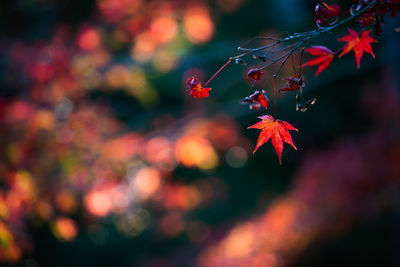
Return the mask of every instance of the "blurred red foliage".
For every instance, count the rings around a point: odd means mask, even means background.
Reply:
[[[159,94],[142,65],[150,62],[156,72],[165,73],[177,67],[179,58],[183,54],[174,52],[178,47],[208,42],[214,34],[214,24],[207,4],[196,1],[185,1],[97,0],[97,14],[80,23],[76,31],[66,24],[54,25],[55,31],[48,40],[35,40],[29,43],[14,38],[2,45],[4,58],[4,82],[12,88],[19,88],[18,95],[10,99],[0,97],[0,261],[16,262],[27,252],[35,250],[26,229],[26,222],[45,223],[60,241],[71,241],[78,235],[82,224],[89,225],[106,216],[113,216],[116,228],[127,237],[137,236],[152,225],[154,215],[161,218],[160,233],[169,236],[176,236],[186,230],[186,213],[222,196],[214,192],[224,187],[219,179],[201,179],[185,184],[170,179],[177,167],[198,169],[201,173],[211,171],[221,164],[224,152],[232,147],[247,147],[248,142],[237,133],[238,126],[231,117],[216,114],[213,118],[187,120],[169,116],[168,127],[157,124],[166,118],[162,114],[149,123],[149,131],[128,131],[105,104],[96,103],[90,96],[93,90],[108,92],[116,90],[123,91],[134,99],[145,109],[157,105]],[[190,229],[193,240],[201,240],[201,233],[207,232],[207,226],[199,222]],[[118,61],[116,54],[122,46],[127,46],[130,53],[125,61]],[[171,224],[181,226],[173,231],[167,226]],[[74,221],[78,217],[82,217],[84,221]]]

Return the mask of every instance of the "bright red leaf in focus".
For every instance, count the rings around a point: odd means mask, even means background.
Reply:
[[[305,49],[306,52],[314,56],[316,56],[317,57],[313,59],[302,65],[303,67],[312,66],[319,66],[318,70],[315,75],[316,76],[317,76],[330,65],[334,58],[334,54],[331,50],[324,46],[313,46],[310,48]]]
[[[204,88],[201,84],[195,77],[190,77],[186,82],[186,84],[188,88],[187,90],[188,94],[194,98],[196,98],[201,99],[209,96],[209,90],[210,92],[211,88]]]
[[[349,28],[348,27],[349,34],[337,40],[343,42],[347,42],[347,43],[339,57],[340,58],[351,51],[352,50],[354,50],[358,68],[360,68],[360,61],[362,57],[364,52],[370,53],[374,59],[375,57],[371,45],[371,43],[377,42],[378,41],[369,36],[371,30],[362,31],[360,34],[353,30]]]
[[[290,135],[289,130],[299,131],[287,122],[279,120],[274,120],[273,116],[267,115],[259,117],[263,121],[261,121],[247,128],[250,129],[259,129],[261,130],[254,153],[258,150],[258,148],[268,141],[270,139],[272,139],[272,143],[275,150],[278,156],[280,164],[281,162],[281,157],[284,145],[284,141],[293,147],[296,151],[297,149],[292,140],[291,133]]]

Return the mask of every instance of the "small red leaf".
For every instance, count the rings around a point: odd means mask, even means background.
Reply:
[[[330,65],[334,58],[334,54],[331,50],[324,46],[313,46],[313,47],[305,49],[306,52],[316,57],[316,58],[313,59],[302,65],[302,67],[315,66],[319,66],[319,67],[315,75],[316,76],[317,76]]]
[[[284,142],[290,145],[297,150],[297,149],[293,142],[291,135],[289,130],[299,131],[287,122],[278,120],[274,120],[273,116],[267,115],[259,117],[261,121],[247,128],[250,129],[259,129],[261,130],[254,153],[258,150],[258,148],[267,142],[271,139],[274,148],[278,156],[280,164],[281,162],[281,158],[284,145]]]
[[[362,31],[360,34],[353,30],[349,28],[348,29],[348,30],[350,34],[338,39],[338,41],[344,42],[348,42],[347,43],[343,49],[342,53],[339,55],[339,59],[340,58],[351,51],[352,49],[355,53],[356,60],[357,64],[357,67],[360,68],[360,62],[364,52],[370,53],[374,59],[375,57],[371,45],[371,43],[377,42],[377,40],[376,40],[370,36],[369,35],[371,31],[371,30]]]
[[[206,88],[202,87],[201,83],[198,84],[188,89],[187,91],[191,97],[201,99],[209,96],[209,90],[210,92],[211,88]]]
[[[188,88],[187,90],[188,94],[194,98],[196,98],[201,99],[209,96],[209,90],[210,92],[211,88],[206,88],[202,87],[201,83],[194,77],[190,77],[186,82],[186,84]]]

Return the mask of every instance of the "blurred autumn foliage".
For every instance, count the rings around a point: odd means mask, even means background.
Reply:
[[[110,94],[116,91],[123,93],[145,109],[156,106],[161,96],[151,83],[145,66],[150,63],[155,73],[166,73],[176,68],[180,57],[186,53],[175,53],[179,49],[184,51],[190,43],[199,44],[209,41],[215,31],[207,3],[180,1],[135,1],[101,0],[95,2],[96,16],[85,18],[75,28],[63,23],[54,24],[48,37],[30,41],[3,36],[2,53],[5,63],[2,77],[6,90],[0,101],[0,147],[1,155],[0,174],[2,187],[0,193],[0,261],[17,262],[27,253],[34,253],[35,247],[26,226],[47,224],[55,237],[62,241],[73,241],[81,228],[95,223],[101,218],[114,214],[116,229],[131,239],[159,221],[159,231],[168,236],[175,237],[184,231],[184,214],[221,196],[223,186],[219,179],[200,179],[186,184],[171,178],[175,169],[183,167],[207,171],[215,169],[219,163],[219,154],[233,147],[238,147],[232,154],[233,164],[243,164],[247,158],[247,151],[239,146],[246,146],[248,142],[237,133],[237,124],[226,115],[215,115],[209,118],[185,119],[161,113],[155,117],[143,128],[132,130],[119,121],[106,103],[93,99],[94,90]],[[33,8],[23,1],[3,5],[5,9],[32,8],[39,10],[59,7],[56,2],[35,2]],[[203,239],[208,230],[207,224],[199,222],[191,228],[194,241]],[[128,49],[127,59],[118,60],[117,54]],[[155,215],[148,210],[147,205],[154,209]]]
[[[308,257],[306,252],[324,237],[334,239],[346,234],[352,226],[368,218],[379,220],[381,214],[398,210],[396,203],[400,173],[398,165],[400,154],[397,91],[398,55],[389,48],[381,53],[381,63],[369,63],[356,74],[354,61],[344,64],[349,76],[343,78],[337,73],[323,73],[312,89],[322,93],[322,103],[304,117],[283,112],[282,117],[290,117],[303,134],[299,154],[293,155],[285,149],[285,167],[278,167],[271,149],[250,158],[257,134],[244,136],[244,128],[254,122],[246,107],[237,107],[245,89],[253,82],[246,79],[247,71],[234,67],[232,73],[215,81],[220,88],[212,100],[201,102],[186,95],[185,82],[191,73],[203,81],[229,55],[226,51],[242,40],[261,33],[279,31],[280,14],[302,8],[302,21],[312,15],[313,7],[307,4],[289,5],[290,0],[277,2],[234,0],[201,1],[155,0],[96,0],[90,1],[16,0],[0,3],[0,86],[0,264],[28,266],[189,266],[301,266],[324,265],[312,255]],[[289,100],[279,97],[282,108],[294,106]],[[387,43],[397,47],[398,39],[389,34]],[[248,28],[238,22],[246,18]],[[204,66],[201,70],[189,66]]]

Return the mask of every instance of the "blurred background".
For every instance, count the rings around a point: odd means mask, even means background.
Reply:
[[[255,123],[266,110],[252,111],[238,103],[254,90],[245,74],[256,62],[250,58],[248,67],[232,64],[211,83],[211,97],[202,100],[192,99],[185,91],[184,81],[193,74],[204,82],[235,52],[238,45],[257,35],[285,36],[287,32],[299,32],[315,28],[313,10],[317,1],[285,0],[276,1],[256,0],[177,1],[169,0],[15,0],[0,2],[0,266],[262,266],[400,266],[400,106],[398,101],[400,69],[398,18],[387,18],[383,36],[373,45],[376,57],[364,56],[358,71],[353,54],[336,61],[318,77],[314,77],[315,69],[309,68],[305,73],[307,97],[318,97],[318,103],[305,113],[295,112],[296,99],[293,94],[279,95],[278,117],[293,124],[300,132],[293,135],[298,152],[285,146],[281,167],[270,142],[252,156],[258,132],[245,129]],[[334,50],[343,46],[335,40],[347,33],[345,27],[312,41],[316,45],[325,45]],[[268,82],[265,88],[270,96],[271,86]],[[356,23],[349,23],[352,28],[359,29]]]

